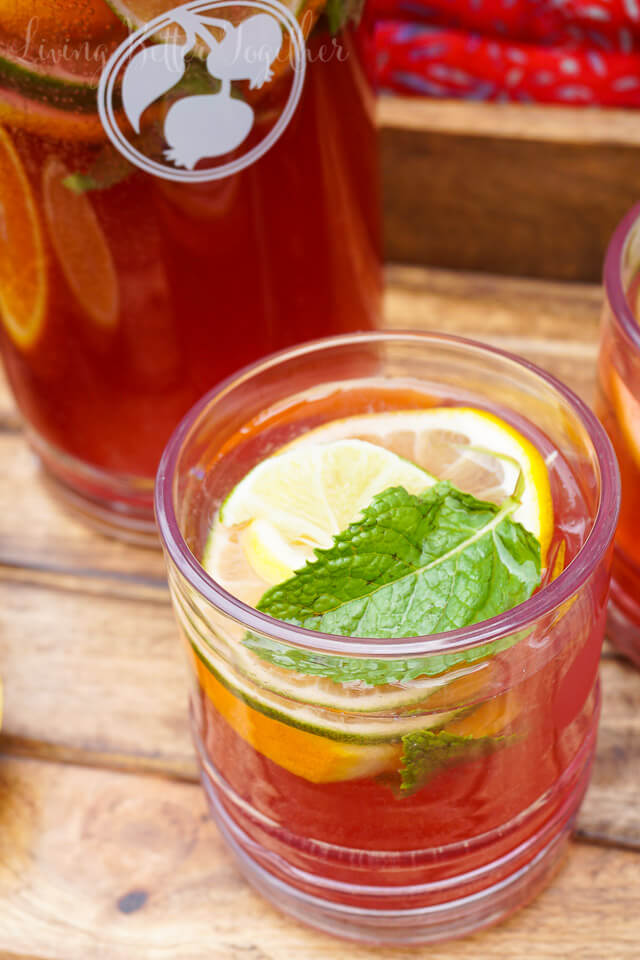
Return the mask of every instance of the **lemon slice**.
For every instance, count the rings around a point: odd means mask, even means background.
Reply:
[[[521,504],[511,517],[536,536],[541,545],[543,567],[553,530],[553,507],[548,473],[544,459],[533,443],[507,422],[487,411],[466,407],[435,407],[428,409],[363,415],[331,421],[306,433],[288,445],[287,450],[298,450],[336,442],[345,437],[355,438],[381,447],[411,461],[440,480],[448,480],[459,489],[484,500],[500,503],[517,492]]]
[[[434,477],[380,445],[347,438],[334,442],[300,446],[267,458],[254,468],[234,489],[222,506],[219,518],[225,528],[242,526],[241,545],[252,568],[267,585],[282,582],[314,556],[314,549],[331,547],[334,536],[354,521],[375,495],[390,487],[400,485],[412,493],[419,493],[435,482]],[[215,551],[215,526],[203,559],[204,568],[215,577],[218,555]]]
[[[640,467],[640,400],[630,390],[616,371],[612,369],[611,378],[611,391],[615,413],[625,441],[636,464]]]

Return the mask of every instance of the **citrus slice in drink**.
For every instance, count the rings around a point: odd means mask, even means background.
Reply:
[[[40,219],[31,187],[25,169],[9,134],[0,126],[0,311],[3,322],[13,342],[22,350],[30,349],[38,340],[43,330],[47,301],[47,273],[45,247]]]
[[[0,123],[16,128],[52,138],[69,141],[99,142],[107,138],[100,118],[96,112],[80,112],[75,110],[58,108],[57,106],[27,97],[18,91],[3,88],[0,92]]]
[[[42,195],[49,236],[65,278],[84,314],[101,330],[112,330],[117,324],[119,299],[117,275],[112,256],[101,226],[89,199],[86,194],[76,194],[63,183],[69,172],[58,158],[50,157],[45,164],[42,175]]]
[[[97,110],[97,92],[101,66],[115,48],[127,35],[126,28],[102,0],[66,0],[62,5],[49,0],[34,7],[19,0],[0,0],[0,20],[4,37],[8,39],[0,51],[0,121],[41,134],[62,139],[104,139],[105,135]]]
[[[440,480],[448,480],[455,486],[479,499],[499,503],[517,493],[521,504],[511,517],[536,536],[540,543],[543,565],[553,532],[553,507],[548,471],[543,457],[533,443],[508,422],[484,410],[467,407],[442,407],[418,410],[368,414],[331,421],[304,434],[286,448],[301,450],[321,444],[334,443],[345,437],[355,438],[381,446],[411,461]]]
[[[108,5],[102,0],[65,0],[64,4],[51,0],[38,0],[37,6],[20,0],[0,0],[0,19],[4,32],[21,40],[23,46],[38,46],[46,41],[49,45],[58,38],[78,39],[84,42],[91,38],[107,33],[117,25],[117,21]]]
[[[613,404],[617,420],[628,448],[636,464],[640,467],[640,400],[634,395],[614,368],[612,366],[610,379]]]
[[[220,716],[259,753],[296,775],[315,783],[344,781],[398,772],[403,750],[402,737],[427,730],[438,731],[472,739],[500,736],[518,717],[519,706],[512,692],[484,702],[471,712],[434,713],[415,716],[364,717],[360,720],[348,714],[315,708],[307,704],[292,704],[252,685],[234,685],[209,651],[206,658],[195,648],[191,647],[193,662],[201,688]]]
[[[279,455],[268,457],[250,471],[234,489],[221,507],[219,518],[225,528],[242,526],[242,547],[253,570],[268,584],[280,583],[314,556],[314,549],[330,547],[334,536],[356,519],[377,493],[394,486],[403,486],[409,493],[419,493],[435,482],[434,478],[414,464],[379,445],[346,438],[332,443],[323,443],[289,449]],[[206,570],[215,576],[224,556],[214,550],[215,532],[211,536],[202,562]]]

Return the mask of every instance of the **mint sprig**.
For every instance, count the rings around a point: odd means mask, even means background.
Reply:
[[[515,497],[498,506],[461,492],[447,482],[440,482],[417,496],[398,486],[378,494],[356,522],[334,538],[332,548],[316,551],[316,558],[287,581],[266,591],[257,608],[275,618],[313,630],[350,637],[396,638],[445,632],[489,619],[526,600],[540,583],[540,545],[534,536],[510,517],[520,505]],[[436,675],[458,663],[475,661],[514,644],[519,635],[469,650],[403,661],[345,658],[309,653],[250,633],[244,641],[254,653],[277,666],[312,675],[323,676],[342,683],[356,680],[373,685],[404,681],[425,675]]]
[[[503,736],[495,737],[484,737],[462,736],[450,733],[445,730],[435,733],[429,729],[405,735],[402,739],[403,749],[400,772],[401,782],[400,791],[402,796],[409,796],[425,786],[432,777],[443,770],[467,762],[485,757],[506,745],[508,739]]]

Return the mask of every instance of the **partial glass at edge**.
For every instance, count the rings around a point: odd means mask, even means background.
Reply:
[[[615,231],[607,253],[604,272],[605,300],[602,320],[596,410],[610,437],[620,466],[622,493],[620,518],[615,540],[611,595],[612,599],[608,635],[613,644],[640,667],[640,328],[638,324],[640,287],[640,204],[629,212]]]
[[[599,712],[598,662],[604,632],[612,539],[618,507],[618,479],[612,450],[598,422],[580,401],[554,380],[512,357],[466,341],[432,335],[373,334],[322,341],[273,357],[239,374],[206,397],[183,422],[164,453],[156,486],[156,509],[167,558],[172,595],[192,671],[191,715],[194,739],[211,812],[248,879],[272,902],[301,920],[338,935],[374,943],[426,942],[459,936],[499,920],[537,894],[558,863],[588,782]],[[436,399],[492,409],[527,433],[543,452],[550,467],[556,512],[567,533],[565,570],[527,602],[489,622],[445,635],[389,641],[328,637],[269,619],[234,599],[205,574],[199,562],[213,517],[222,499],[249,467],[281,443],[319,422],[370,409],[367,387],[384,378],[392,388],[408,382]],[[399,660],[492,643],[507,649],[435,677],[428,699],[410,708],[418,721],[446,708],[511,718],[508,743],[501,749],[440,772],[412,797],[402,797],[387,778],[374,775],[322,784],[304,776],[305,758],[325,749],[317,736],[295,741],[296,759],[283,761],[283,737],[252,713],[255,704],[273,703],[272,678],[248,669],[243,639],[247,629],[291,646],[329,655]],[[339,412],[330,403],[290,406],[291,397],[333,381],[350,390]],[[275,698],[284,711],[304,711],[322,727],[327,717],[290,686]],[[383,705],[363,724],[396,725],[404,709]],[[347,730],[363,718],[344,709],[336,714]],[[265,426],[265,410],[278,408],[275,433]],[[271,759],[270,734],[278,736],[278,763]]]

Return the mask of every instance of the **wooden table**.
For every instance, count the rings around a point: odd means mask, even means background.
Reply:
[[[314,960],[380,958],[446,960],[456,958],[637,960],[640,951],[640,675],[607,649],[603,655],[604,711],[594,778],[567,861],[553,884],[535,903],[498,928],[457,943],[422,949],[375,950],[346,945],[293,923],[256,896],[239,876],[206,812],[187,728],[185,671],[173,621],[160,555],[100,538],[59,511],[46,496],[5,387],[0,393],[0,618],[0,671],[5,681],[6,701],[0,773],[0,957],[4,960]],[[413,268],[389,268],[388,322],[392,327],[435,328],[479,337],[522,354],[561,376],[586,399],[592,392],[600,296],[595,286],[517,280]]]

